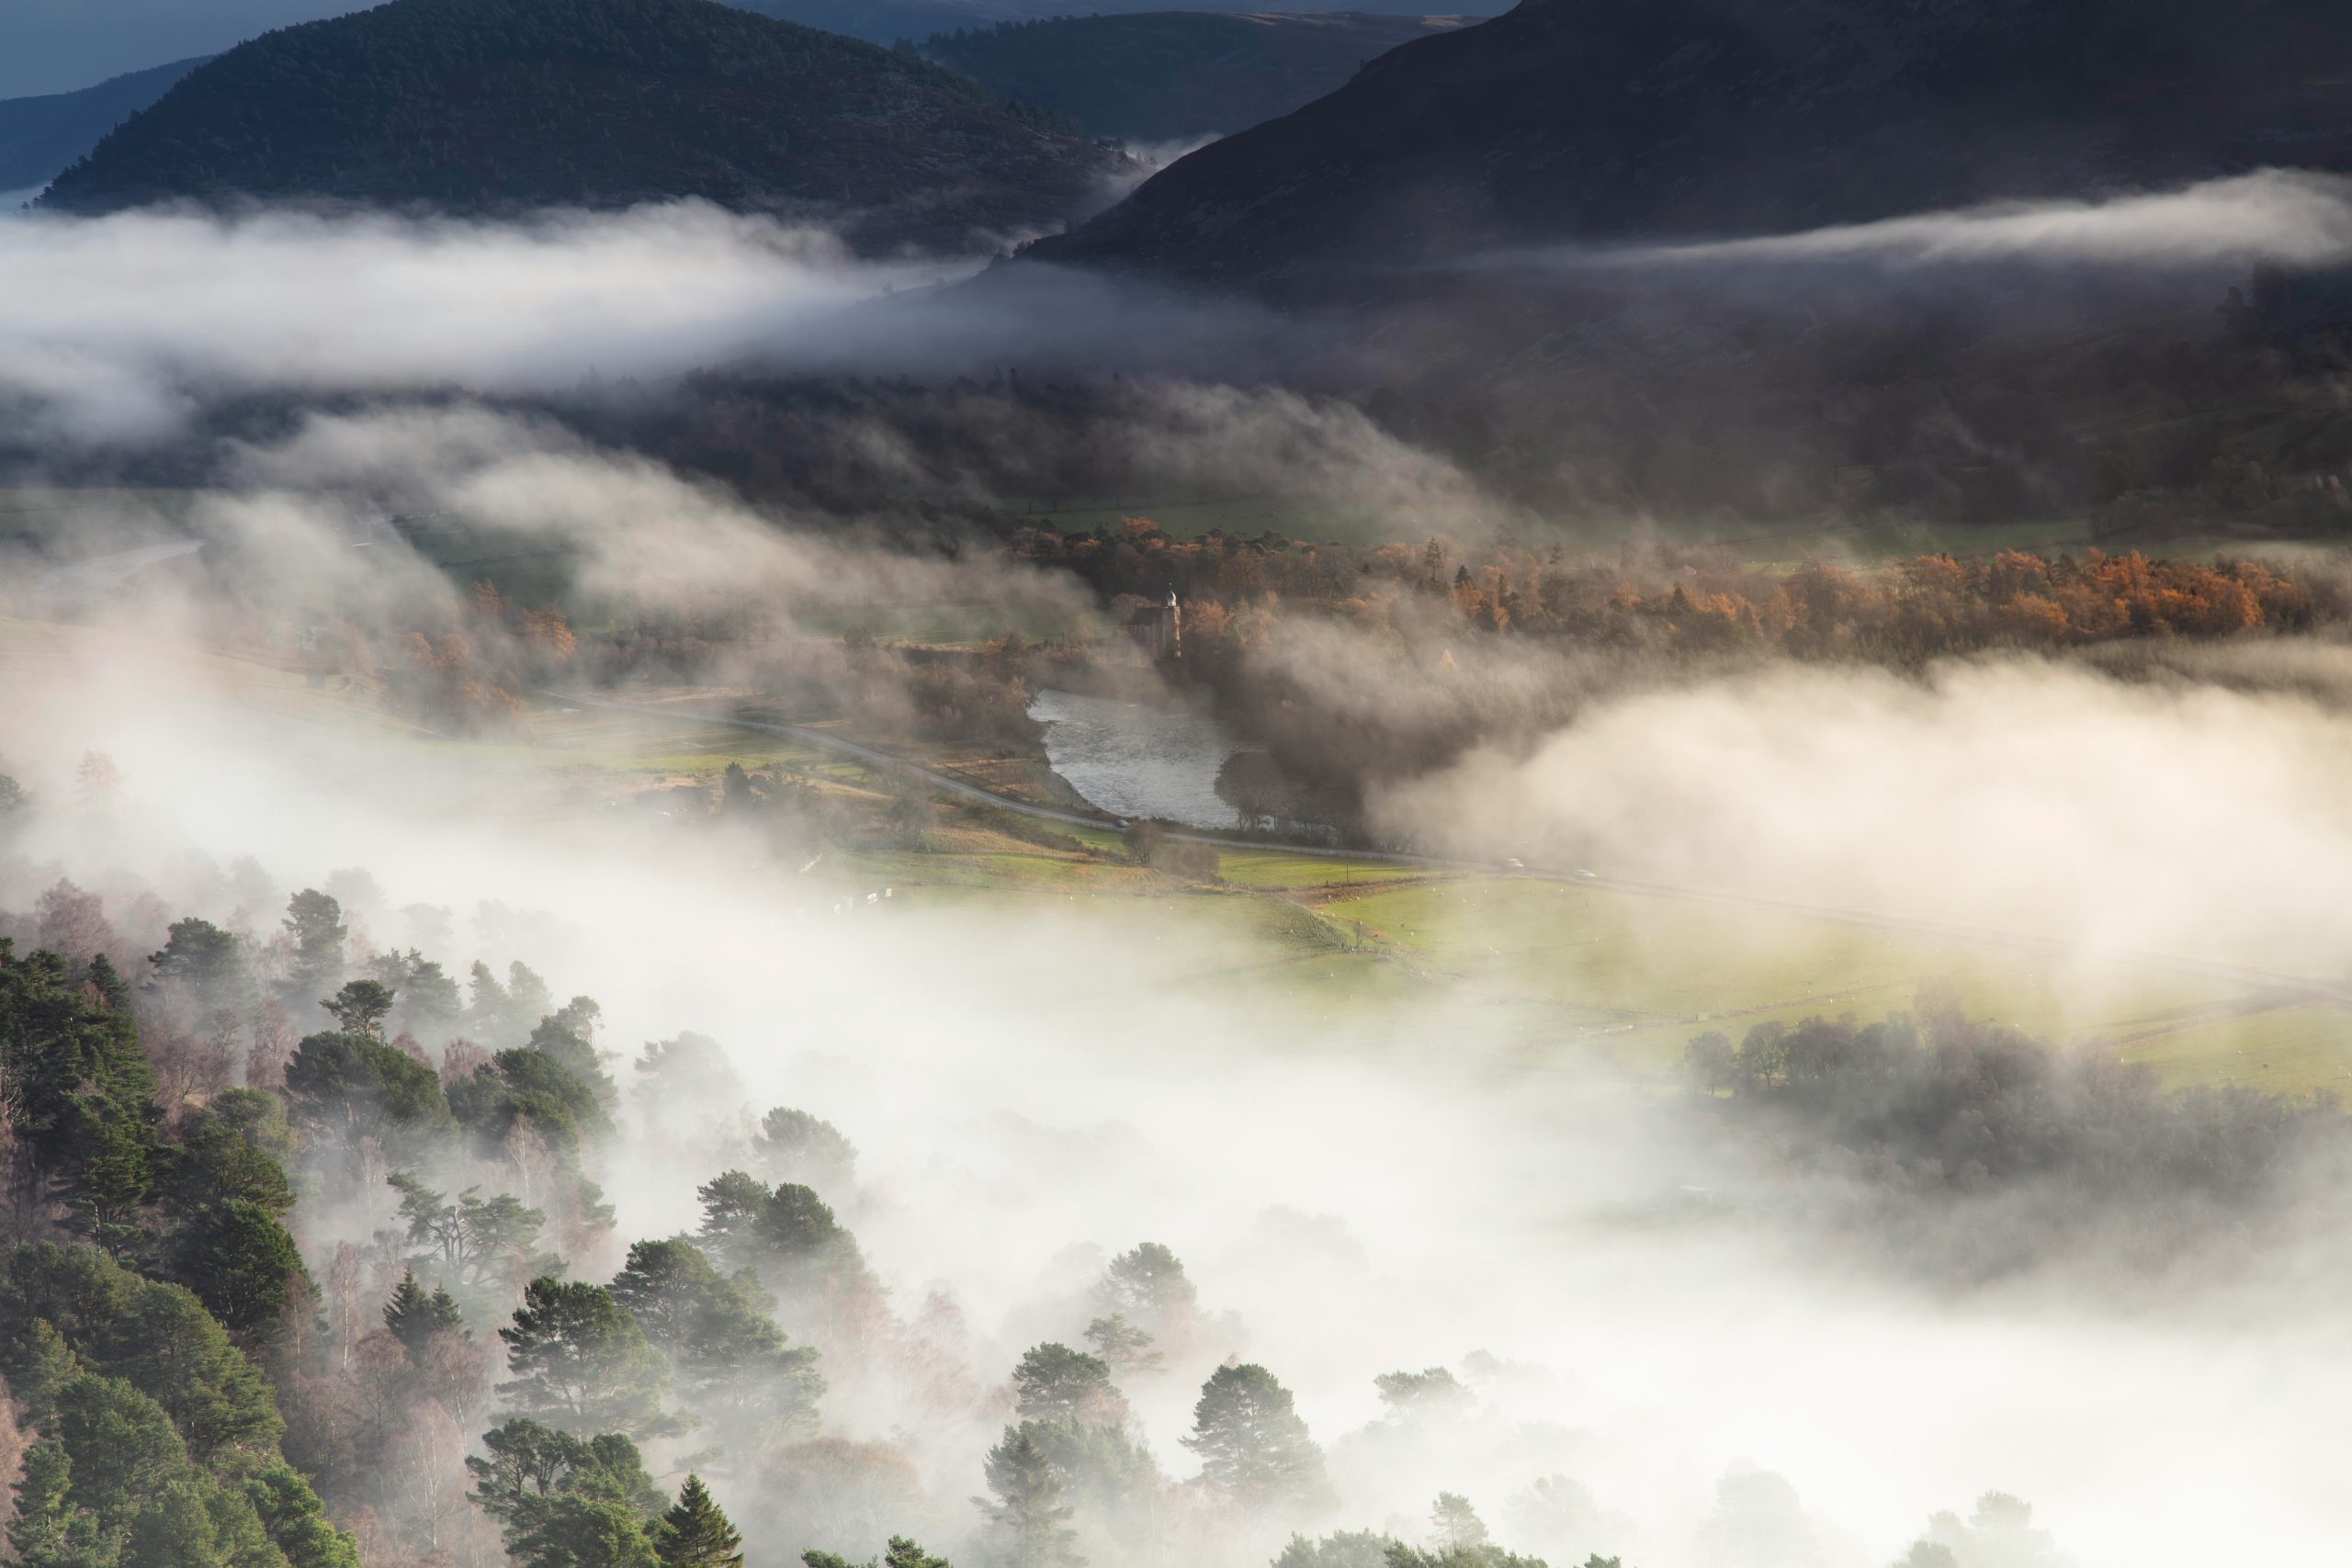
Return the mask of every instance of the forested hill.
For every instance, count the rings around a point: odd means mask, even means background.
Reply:
[[[1055,223],[1085,210],[1125,164],[1118,154],[1027,118],[944,68],[869,44],[699,0],[396,0],[368,11],[263,35],[198,70],[55,181],[45,203],[74,211],[106,210],[165,198],[356,201],[481,214],[558,204],[605,208],[665,197],[701,197],[737,209],[849,216],[853,241],[869,249],[909,243],[961,248],[976,231],[1001,233]]]
[[[2333,0],[2217,6],[2210,0],[1963,0],[1901,6],[1834,0],[1528,0],[1495,22],[1424,39],[1385,54],[1329,97],[1184,159],[1078,233],[1039,247],[1040,254],[1227,282],[1314,289],[1317,273],[1458,254],[1482,245],[1529,241],[1785,231],[1998,198],[2091,195],[2275,164],[2352,168],[2352,10]]]
[[[18,190],[45,185],[52,176],[87,152],[111,128],[148,106],[204,61],[198,57],[114,77],[75,92],[0,100],[0,190]]]
[[[984,25],[993,17],[989,6],[961,0],[728,0],[741,9],[885,45],[972,25]]]
[[[931,36],[920,52],[963,72],[995,94],[1069,118],[1091,133],[1141,140],[1165,140],[1238,131],[1286,114],[1343,85],[1364,62],[1403,43],[1463,26],[1476,17],[1394,16],[1354,13],[1225,15],[1185,11],[1023,21]]]

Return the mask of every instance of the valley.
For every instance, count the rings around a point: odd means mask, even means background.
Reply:
[[[1082,17],[1012,0],[28,0],[1,9],[0,328],[0,1560],[27,1568],[2102,1568],[2333,1562],[2352,1528],[2332,1438],[2352,1393],[2340,1309],[2352,1272],[2352,21],[2323,2],[1533,0],[1457,16],[1390,0],[1114,0]]]

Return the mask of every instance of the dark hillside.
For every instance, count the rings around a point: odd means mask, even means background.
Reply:
[[[1238,130],[1286,114],[1342,86],[1365,62],[1400,44],[1460,27],[1477,18],[1333,13],[1301,15],[1172,11],[1004,23],[991,28],[936,34],[922,46],[922,54],[957,69],[999,96],[1068,117],[1093,134],[1140,140],[1169,140]]]
[[[487,214],[553,205],[607,208],[673,197],[700,197],[736,209],[843,220],[864,249],[918,243],[941,249],[1065,220],[1092,206],[1125,163],[1114,152],[1027,119],[947,70],[871,45],[699,0],[396,0],[369,11],[264,35],[198,70],[56,181],[48,204],[86,213],[169,198],[353,201]]]
[[[1329,97],[1185,158],[1078,233],[1040,248],[1050,256],[1235,285],[1321,290],[1332,274],[1454,256],[1488,244],[1787,231],[1995,199],[2098,195],[2270,165],[2352,169],[2352,10],[2326,0],[2217,6],[2207,0],[1968,0],[1904,7],[1856,0],[1528,0],[1493,23],[1429,38],[1385,54]]]
[[[998,14],[992,7],[950,0],[728,0],[742,9],[778,19],[886,45],[946,29],[985,24]]]

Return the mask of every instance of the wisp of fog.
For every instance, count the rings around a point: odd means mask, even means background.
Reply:
[[[180,1092],[157,1136],[196,1137],[254,1085],[301,1102],[330,1051],[424,1087],[437,1137],[305,1122],[286,1207],[310,1295],[243,1341],[285,1383],[289,1453],[362,1454],[395,1423],[370,1401],[473,1358],[407,1412],[401,1476],[336,1516],[381,1562],[497,1562],[503,1529],[458,1499],[491,1431],[535,1395],[514,1306],[639,1267],[633,1247],[693,1236],[721,1267],[705,1296],[817,1353],[821,1403],[788,1354],[696,1384],[681,1338],[629,1429],[664,1503],[692,1471],[743,1528],[752,1568],[914,1536],[958,1563],[1260,1568],[1338,1530],[1458,1544],[1654,1568],[1992,1568],[2329,1561],[2352,1531],[2331,1441],[2351,1396],[2339,1151],[2292,1133],[2329,1107],[2218,1090],[2176,1104],[2089,1076],[2158,1125],[2277,1133],[2239,1208],[2199,1189],[2165,1223],[2051,1160],[2009,1190],[1963,1160],[1906,1166],[1770,1118],[1615,1040],[1640,1024],[1736,1035],[1764,1010],[1715,998],[1706,955],[1650,949],[1623,961],[1687,970],[1672,1019],[1476,990],[1449,968],[1510,943],[1513,916],[1471,916],[1428,953],[1366,953],[1362,920],[1232,880],[1165,878],[1107,817],[1075,837],[919,784],[1012,779],[1070,806],[995,736],[924,754],[930,774],[843,762],[850,714],[958,718],[1046,636],[1066,650],[1112,626],[1123,700],[1175,701],[1167,671],[1125,646],[1178,610],[1173,591],[1098,596],[954,518],[1002,502],[976,475],[855,410],[800,424],[894,486],[852,516],[769,499],[616,441],[531,396],[750,360],[775,371],[960,374],[1015,345],[1077,362],[1151,337],[1107,438],[1163,485],[1227,484],[1369,525],[1397,562],[1431,561],[1429,591],[1376,617],[1351,566],[1310,626],[1261,611],[1227,672],[1361,724],[1462,713],[1501,692],[1544,720],[1365,788],[1379,853],[1313,871],[1351,896],[1368,867],[1442,902],[1465,863],[1517,897],[1626,898],[1632,929],[1680,896],[1870,933],[1937,928],[2061,956],[2055,987],[2222,972],[2335,1015],[2352,947],[2338,904],[2352,866],[2346,649],[2318,634],[2109,661],[2009,649],[1905,664],[1570,658],[1462,631],[1449,547],[1484,535],[1558,567],[1585,519],[1536,520],[1348,401],[1253,381],[1290,344],[1258,310],[1013,266],[956,289],[977,261],[854,262],[827,236],[691,204],[497,223],[332,212],[162,210],[0,222],[0,392],[58,444],[141,452],[235,396],[283,406],[203,444],[201,486],[107,493],[107,526],[0,550],[1,928],[57,1004],[141,1020]],[[1494,265],[2343,261],[2352,221],[2340,182],[2270,171],[2147,197],[1926,216],[1783,238],[1497,258]],[[1021,1512],[1023,1353],[1090,1343],[1119,1358],[1114,1417],[1080,1425],[1103,1490]],[[1204,1388],[1257,1367],[1295,1395],[1320,1469],[1271,1508],[1216,1480]],[[389,1294],[481,1195],[532,1208],[547,1224],[447,1272],[467,1327],[398,1344]],[[98,1237],[133,1264],[164,1252],[85,1191],[11,1200],[20,1235]],[[1956,1008],[1885,984],[1806,1001],[1930,1032]],[[1010,400],[970,416],[1012,472],[1057,436]],[[201,1019],[192,953],[215,939],[252,971],[237,1003]],[[876,637],[881,615],[983,607],[982,638]],[[670,727],[660,742],[579,710],[600,671]],[[1090,556],[1165,550],[1142,518],[1069,533]],[[345,987],[380,971],[424,994],[428,968],[452,1000],[439,1016]],[[2024,1061],[1952,1024],[1905,1060]],[[826,790],[897,835],[886,845],[819,831]],[[332,932],[329,998],[303,994],[302,919]],[[728,727],[752,712],[800,724],[807,754]],[[870,709],[790,710],[794,694],[855,682]],[[756,1174],[746,1219],[709,1191],[730,1169]],[[1253,547],[1235,524],[1216,558],[1245,583]],[[950,866],[984,854],[1023,878],[1011,891]],[[1150,1307],[1157,1338],[1123,1342],[1111,1313]],[[458,561],[417,542],[442,522],[467,530]],[[1369,1568],[1382,1558],[1305,1555],[1290,1568]],[[797,1224],[819,1266],[769,1244]],[[2135,1150],[2097,1150],[2127,1187]],[[1270,960],[1268,921],[1305,945]]]

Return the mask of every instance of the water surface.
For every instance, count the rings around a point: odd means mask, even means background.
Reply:
[[[1205,829],[1232,829],[1238,825],[1238,814],[1215,794],[1215,778],[1238,745],[1213,719],[1159,706],[1042,689],[1034,694],[1029,715],[1045,725],[1044,745],[1051,769],[1091,805],[1119,817],[1159,818]]]

